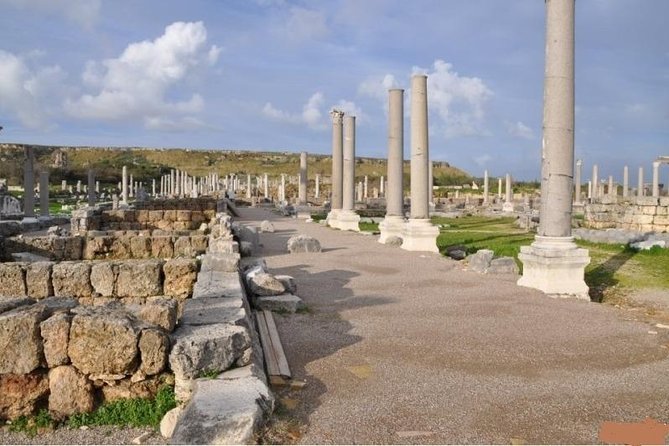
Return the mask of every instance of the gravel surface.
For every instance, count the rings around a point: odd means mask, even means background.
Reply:
[[[0,444],[80,444],[133,444],[133,440],[137,439],[141,437],[142,441],[141,444],[167,444],[165,439],[162,438],[159,433],[152,429],[146,428],[121,428],[110,426],[96,427],[92,427],[85,429],[77,429],[61,428],[54,430],[43,431],[34,436],[30,436],[25,433],[17,432],[10,432],[8,426],[0,428]]]
[[[297,294],[309,305],[310,313],[274,316],[294,378],[307,380],[303,390],[282,392],[288,416],[306,423],[302,443],[596,443],[602,421],[633,422],[649,417],[669,423],[669,330],[656,329],[652,324],[635,321],[627,311],[584,301],[552,299],[535,290],[517,287],[515,275],[483,275],[465,270],[464,265],[434,254],[410,252],[379,244],[375,237],[329,229],[319,225],[278,216],[262,209],[241,209],[243,222],[259,225],[261,220],[271,220],[277,232],[260,236],[270,273],[293,275],[297,284]],[[323,253],[286,254],[286,239],[300,232],[318,238],[323,248]]]

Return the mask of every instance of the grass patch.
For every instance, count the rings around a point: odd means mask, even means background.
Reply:
[[[35,436],[40,430],[53,429],[56,424],[46,409],[42,409],[33,417],[22,416],[13,421],[9,428],[10,432],[24,432],[30,437]]]
[[[361,222],[360,221],[359,226],[360,231],[369,232],[377,232],[379,231],[379,227],[378,223]]]
[[[202,378],[213,379],[217,378],[222,372],[219,370],[213,369],[215,370],[206,370],[202,372],[198,375],[198,378]]]
[[[311,217],[314,222],[319,222],[322,220],[326,219],[327,215],[326,213],[313,213],[312,212]]]
[[[115,401],[104,404],[94,411],[90,413],[77,414],[70,417],[65,424],[71,428],[78,428],[82,426],[94,426],[111,425],[135,427],[149,426],[157,428],[164,414],[176,406],[174,390],[171,386],[164,386],[158,392],[154,399],[139,398]]]

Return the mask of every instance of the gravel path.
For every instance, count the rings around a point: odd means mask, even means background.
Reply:
[[[258,224],[262,219],[272,220],[277,230],[274,234],[261,234],[262,252],[272,273],[294,275],[300,295],[309,306],[311,313],[275,317],[294,377],[308,382],[303,390],[282,392],[289,416],[302,420],[306,426],[301,443],[598,443],[598,431],[602,421],[633,422],[649,417],[669,423],[669,332],[635,320],[626,311],[594,303],[548,298],[538,291],[516,286],[516,275],[488,276],[466,271],[459,263],[434,254],[409,252],[379,244],[373,236],[347,233],[276,215],[262,209],[241,209],[243,222]],[[324,248],[322,253],[285,254],[285,241],[297,232],[316,236]]]
[[[166,444],[166,440],[161,437],[159,433],[154,430],[147,428],[121,428],[110,426],[96,427],[92,427],[85,429],[76,429],[62,428],[54,430],[43,431],[34,436],[30,436],[25,433],[19,432],[10,432],[8,426],[0,427],[0,444],[32,444],[37,445],[42,444],[61,445],[74,444],[132,444],[133,440],[141,437],[141,444]]]

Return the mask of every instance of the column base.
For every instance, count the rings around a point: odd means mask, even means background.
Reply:
[[[339,213],[342,211],[339,209],[333,209],[327,214],[326,221],[326,225],[332,228],[338,229],[338,219]]]
[[[380,236],[377,242],[385,244],[390,237],[397,237],[402,238],[402,234],[406,223],[406,220],[401,216],[385,216],[384,220],[379,223]]]
[[[522,246],[518,258],[523,264],[523,276],[518,280],[517,285],[538,289],[551,297],[560,298],[574,298],[586,300],[591,300],[588,293],[589,289],[584,280],[584,269],[590,262],[590,258],[586,249],[580,248],[573,242],[573,237],[554,237],[536,236],[534,242],[529,246]]]
[[[338,229],[348,231],[360,232],[359,226],[360,216],[353,211],[349,210],[342,210],[339,214],[337,219],[338,225]]]
[[[509,213],[514,212],[514,207],[513,203],[509,202],[504,202],[503,204],[502,211],[505,212]]]
[[[401,235],[402,241],[401,248],[408,251],[425,251],[439,253],[436,240],[440,232],[438,227],[432,225],[429,219],[409,219],[405,224]]]
[[[23,217],[22,221],[20,222],[23,224],[32,224],[37,223],[39,222],[38,218],[33,216],[34,217]]]

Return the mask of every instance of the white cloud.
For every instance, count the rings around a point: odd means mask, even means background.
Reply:
[[[357,106],[354,102],[342,99],[335,105],[331,108],[342,111],[347,115],[351,115],[356,117],[356,123],[358,124],[367,120],[367,116],[363,112],[361,108]]]
[[[326,37],[330,31],[326,22],[326,18],[324,12],[298,7],[291,7],[285,23],[281,29],[281,32],[288,40],[299,43],[307,42],[320,39]]]
[[[358,93],[362,95],[369,96],[384,101],[384,103],[388,103],[388,89],[394,88],[398,88],[398,83],[392,74],[387,74],[382,77],[370,77],[361,83],[358,88]]]
[[[505,124],[507,131],[510,135],[518,138],[530,140],[535,138],[535,135],[532,129],[519,120],[515,123],[507,122]]]
[[[59,14],[89,30],[99,19],[101,6],[101,0],[0,0],[0,5],[9,5],[21,9],[25,9],[44,14],[54,15]]]
[[[488,154],[484,154],[473,158],[474,162],[479,166],[483,167],[484,166],[490,161],[494,158]]]
[[[85,94],[75,100],[68,100],[65,104],[66,111],[72,116],[83,119],[96,119],[105,121],[142,120],[147,128],[161,128],[155,123],[168,122],[175,124],[186,123],[188,128],[193,119],[173,118],[173,116],[194,114],[204,110],[204,101],[200,95],[192,94],[188,99],[180,101],[171,101],[167,98],[177,93],[176,87],[194,74],[197,70],[213,65],[217,60],[220,50],[216,45],[206,48],[207,32],[203,22],[176,22],[166,27],[163,35],[152,41],[144,41],[130,44],[118,58],[108,59],[101,62],[89,62],[82,76],[84,83],[95,92],[91,94]]]
[[[269,101],[264,105],[262,112],[265,116],[275,121],[293,124],[305,124],[314,129],[322,129],[326,127],[323,121],[323,113],[321,109],[324,102],[324,96],[322,92],[316,92],[311,96],[303,106],[301,114],[296,113],[292,113],[275,108]]]
[[[0,49],[0,110],[4,110],[16,116],[23,125],[32,129],[49,129],[49,117],[58,112],[59,102],[66,91],[64,84],[66,73],[58,66],[31,68],[25,59]]]

